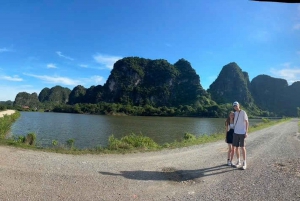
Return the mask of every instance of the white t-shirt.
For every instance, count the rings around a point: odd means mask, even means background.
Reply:
[[[234,129],[234,124],[229,124],[227,128],[227,131],[231,130],[229,129]]]
[[[246,119],[248,122],[248,117],[245,111],[241,110],[239,111],[235,111],[234,124],[235,124],[234,133],[239,134],[245,134],[246,132],[246,121],[245,123]]]

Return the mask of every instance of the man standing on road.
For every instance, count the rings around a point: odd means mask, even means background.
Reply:
[[[236,100],[233,104],[233,106],[235,110],[234,121],[234,125],[233,144],[233,149],[231,158],[233,158],[234,154],[234,152],[236,152],[237,160],[238,160],[235,166],[236,167],[242,166],[241,165],[239,148],[240,146],[243,152],[243,164],[242,169],[244,169],[245,170],[247,166],[246,163],[246,153],[245,142],[245,138],[247,138],[249,125],[248,117],[245,111],[240,109],[240,106],[238,102]]]

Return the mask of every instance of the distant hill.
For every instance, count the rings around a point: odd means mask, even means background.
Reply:
[[[247,72],[243,72],[241,68],[234,62],[233,62],[224,66],[221,71],[216,80],[209,87],[208,91],[211,95],[211,98],[215,101],[220,104],[225,103],[231,103],[236,100],[242,104],[246,106],[253,105],[254,101],[249,88],[249,77]]]
[[[67,103],[69,99],[69,94],[70,96],[71,91],[69,88],[65,88],[60,86],[55,86],[50,89],[48,88],[44,88],[40,93],[38,97],[39,101],[43,103],[46,102],[50,102],[58,104],[65,103]]]
[[[213,116],[223,115],[233,108],[231,105],[233,101],[239,101],[241,105],[254,115],[260,115],[264,116],[273,115],[297,116],[297,107],[300,107],[300,82],[296,82],[289,86],[286,80],[272,77],[267,75],[257,75],[250,83],[248,73],[243,71],[235,61],[224,66],[216,79],[206,92],[200,84],[200,78],[187,60],[183,59],[178,60],[175,64],[171,64],[167,61],[162,59],[154,60],[136,57],[127,57],[116,61],[109,77],[104,85],[91,86],[89,89],[79,85],[72,90],[59,86],[51,88],[44,88],[39,95],[22,92],[17,94],[14,104],[18,106],[27,105],[31,107],[40,104],[51,106],[59,104],[64,104],[73,105],[77,103],[118,103],[123,105],[161,107],[178,107],[184,110],[194,110],[194,114]]]

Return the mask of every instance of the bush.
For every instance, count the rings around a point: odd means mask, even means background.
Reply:
[[[184,136],[184,140],[195,140],[196,138],[196,136],[192,134],[188,133],[185,133]]]
[[[28,133],[25,139],[25,143],[29,145],[35,145],[36,141],[36,134],[34,133]]]
[[[75,140],[74,139],[70,139],[66,141],[67,145],[70,149],[73,149],[74,148],[74,144]]]
[[[267,123],[270,122],[270,119],[264,118],[262,118],[263,123]]]
[[[133,133],[130,133],[132,134],[123,137],[119,140],[113,136],[113,135],[109,137],[109,143],[108,147],[110,150],[127,149],[139,148],[148,149],[154,149],[159,147],[159,145],[150,138],[142,135],[137,135]]]
[[[58,140],[52,140],[52,146],[56,147],[58,144]]]

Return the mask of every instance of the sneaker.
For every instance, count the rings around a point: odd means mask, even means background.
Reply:
[[[235,167],[237,167],[241,166],[241,162],[236,162],[238,163],[232,165]]]
[[[244,171],[247,167],[246,162],[243,162],[242,170],[243,169]]]
[[[232,164],[230,160],[228,160],[227,163],[228,166],[231,166]]]

